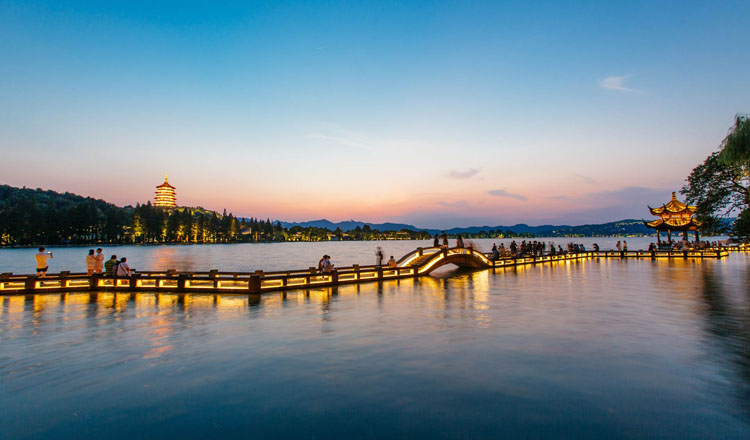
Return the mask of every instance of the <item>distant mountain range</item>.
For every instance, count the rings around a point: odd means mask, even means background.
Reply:
[[[548,225],[530,226],[526,224],[487,226],[458,227],[444,230],[449,234],[487,232],[491,231],[502,232],[509,230],[517,234],[529,233],[539,236],[599,236],[622,235],[650,235],[654,232],[644,226],[642,220],[632,219],[627,219],[618,221],[600,224],[591,224],[574,226],[568,225]],[[358,228],[368,227],[381,231],[398,231],[404,229],[414,231],[426,231],[432,234],[441,233],[441,229],[421,228],[409,224],[393,223],[369,223],[352,220],[339,222],[332,222],[326,219],[302,222],[280,222],[284,227],[289,228],[296,226],[326,228],[332,231],[338,228],[346,232]]]

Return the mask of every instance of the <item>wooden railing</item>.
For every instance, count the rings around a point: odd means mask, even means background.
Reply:
[[[355,265],[336,269],[328,273],[320,273],[314,268],[284,271],[224,272],[217,270],[190,272],[178,272],[174,270],[158,271],[139,271],[128,277],[88,276],[84,273],[63,272],[42,277],[4,273],[0,274],[0,295],[52,292],[96,291],[148,291],[254,293],[304,288],[311,288],[419,277],[429,273],[428,265],[435,264],[437,260],[459,256],[473,258],[476,263],[473,267],[500,268],[592,258],[678,259],[721,258],[734,251],[750,251],[750,245],[682,251],[587,251],[573,254],[505,257],[494,261],[490,260],[490,255],[464,248],[430,248],[418,249],[404,256],[397,267],[368,265],[364,266]],[[426,255],[431,255],[418,266],[408,263]]]

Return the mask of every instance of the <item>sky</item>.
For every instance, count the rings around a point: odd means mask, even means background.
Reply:
[[[0,1],[0,183],[88,195],[122,205],[147,202],[167,172],[181,205],[231,211],[236,215],[294,221],[319,219],[404,222],[426,227],[485,225],[596,223],[649,216],[646,205],[660,205],[682,187],[689,172],[719,146],[736,114],[750,112],[749,2],[598,2],[467,2],[463,1],[355,2],[156,2],[28,2]]]

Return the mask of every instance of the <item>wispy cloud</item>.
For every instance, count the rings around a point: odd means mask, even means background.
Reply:
[[[328,142],[365,151],[372,152],[376,149],[371,146],[361,142],[347,138],[338,136],[332,136],[324,134],[316,133],[306,135],[306,138],[320,140]]]
[[[472,208],[471,204],[465,201],[448,202],[444,202],[442,201],[437,203],[440,204],[438,205],[449,208],[463,209]]]
[[[415,153],[432,151],[435,147],[435,144],[420,139],[416,139],[400,137],[388,137],[355,130],[347,129],[334,124],[314,124],[311,129],[307,133],[303,135],[306,139],[310,139],[323,142],[332,147],[341,147],[359,150],[369,152],[385,153],[394,152],[408,152]]]
[[[589,184],[597,184],[598,182],[594,179],[588,176],[583,175],[579,174],[574,174],[574,178],[575,177],[584,183]]]
[[[526,196],[525,196],[521,194],[517,194],[508,192],[506,189],[500,189],[496,190],[491,190],[487,193],[494,196],[501,197],[513,198],[518,200],[525,201],[527,200]]]
[[[642,91],[627,86],[625,82],[633,76],[631,75],[625,75],[621,76],[610,76],[603,79],[599,83],[602,88],[609,90],[625,92],[634,92],[639,93]]]
[[[456,179],[463,180],[468,179],[472,177],[477,175],[480,171],[480,169],[474,168],[470,168],[466,170],[451,170],[449,173],[449,177]]]

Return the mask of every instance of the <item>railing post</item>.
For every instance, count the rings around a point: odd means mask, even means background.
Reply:
[[[218,275],[218,270],[216,269],[211,269],[209,272],[209,276],[212,280],[212,285],[213,289],[218,289],[218,281],[217,277]]]
[[[139,274],[131,274],[129,278],[129,290],[131,291],[135,291],[136,289],[137,281],[140,276]]]
[[[248,287],[249,292],[254,293],[259,293],[261,290],[261,276],[256,273],[250,276]]]
[[[358,264],[354,264],[352,267],[352,269],[355,275],[354,274],[354,279],[357,280],[361,279],[360,278],[360,267]]]
[[[93,273],[89,278],[89,290],[96,290],[98,287],[98,281],[100,278],[100,274],[96,273]],[[65,285],[65,281],[62,281],[64,282],[60,284],[64,287],[66,287]],[[62,277],[62,272],[61,275]]]
[[[337,269],[333,269],[330,273],[331,279],[331,283],[334,284],[338,284],[338,274]]]
[[[419,257],[423,256],[423,249],[422,247],[418,247],[417,249],[417,253]]]
[[[62,271],[59,273],[60,283],[60,287],[64,289],[68,287],[67,280],[68,275],[69,277],[70,271]],[[94,275],[96,274],[92,274],[92,276]]]
[[[26,290],[34,290],[37,279],[38,278],[34,275],[30,275],[25,279],[24,286]]]
[[[177,286],[177,290],[181,292],[185,290],[186,286],[186,281],[188,277],[188,274],[186,274],[182,273],[178,275]]]
[[[382,281],[383,279],[383,270],[382,266],[378,266],[376,269],[377,275],[377,279]]]

